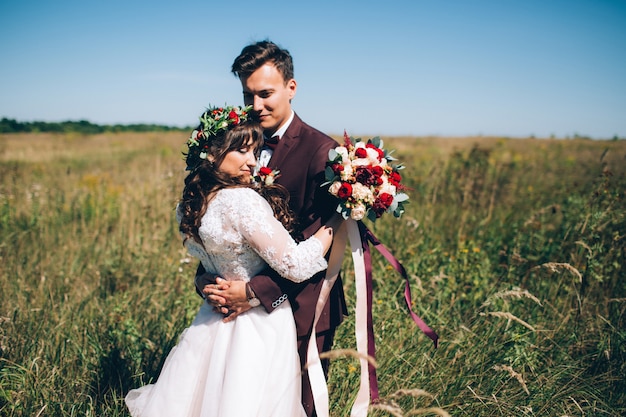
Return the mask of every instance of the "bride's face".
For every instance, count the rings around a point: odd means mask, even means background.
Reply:
[[[232,177],[239,177],[246,181],[251,180],[251,175],[256,164],[255,149],[250,142],[242,148],[230,151],[226,154],[218,169],[220,171]]]

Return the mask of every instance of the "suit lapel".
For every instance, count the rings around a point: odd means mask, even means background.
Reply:
[[[299,138],[301,123],[302,123],[296,113],[290,125],[281,138],[273,153],[268,165],[272,168],[279,169],[290,153],[296,145]]]

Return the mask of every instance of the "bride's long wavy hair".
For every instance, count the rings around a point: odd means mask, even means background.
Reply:
[[[268,201],[274,212],[275,217],[280,221],[288,231],[292,232],[295,224],[295,217],[288,204],[289,194],[285,188],[277,184],[259,187],[254,185],[240,177],[233,177],[222,172],[218,169],[227,154],[232,151],[237,151],[244,147],[254,147],[259,153],[263,143],[263,131],[259,123],[251,120],[247,120],[227,130],[221,131],[209,139],[209,147],[206,151],[208,157],[203,160],[187,175],[179,207],[182,216],[179,228],[180,232],[189,237],[201,242],[198,232],[202,217],[206,212],[209,202],[216,192],[222,189],[232,187],[253,187]]]

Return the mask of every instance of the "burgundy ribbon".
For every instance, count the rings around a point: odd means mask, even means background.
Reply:
[[[412,298],[410,288],[410,281],[404,267],[361,221],[357,221],[359,228],[364,258],[366,273],[367,303],[367,320],[368,355],[375,359],[375,343],[373,330],[372,309],[372,300],[373,296],[372,281],[372,269],[371,254],[368,242],[372,244],[387,260],[394,268],[405,280],[405,292],[404,290],[405,301],[411,317],[423,333],[433,341],[435,348],[438,346],[438,336],[412,309]],[[378,401],[379,393],[375,366],[368,362],[368,367],[371,401],[374,403]]]

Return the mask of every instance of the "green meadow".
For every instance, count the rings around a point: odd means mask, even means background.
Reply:
[[[410,279],[414,309],[441,337],[437,350],[412,322],[403,299],[404,279],[373,249],[374,290],[373,313],[380,402],[370,407],[370,416],[618,416],[626,413],[626,141],[491,138],[487,137],[445,138],[383,137],[386,146],[407,168],[401,173],[411,199],[402,218],[385,217],[367,225],[405,267]],[[189,258],[179,239],[173,211],[185,177],[182,153],[187,134],[183,132],[124,132],[89,135],[40,133],[0,134],[0,416],[127,416],[123,400],[126,391],[156,379],[166,356],[201,304],[191,282],[198,262]],[[332,416],[347,417],[359,385],[359,362],[349,351],[355,349],[354,326],[355,287],[350,256],[344,260],[344,284],[350,313],[337,332],[329,380]]]

